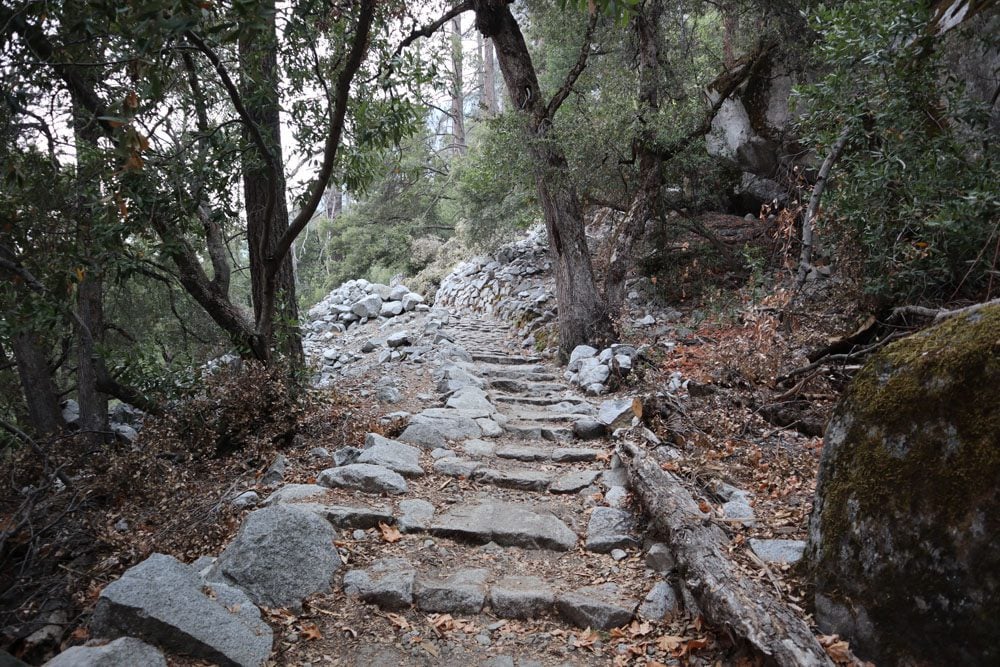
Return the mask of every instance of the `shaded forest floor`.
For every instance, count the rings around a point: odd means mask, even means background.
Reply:
[[[178,406],[167,418],[146,421],[139,446],[88,444],[81,436],[65,437],[47,445],[47,462],[28,450],[2,462],[6,490],[0,498],[0,523],[12,534],[3,545],[0,581],[0,647],[30,662],[41,662],[56,649],[86,640],[86,622],[101,588],[153,552],[169,553],[188,563],[201,555],[216,555],[237,531],[243,512],[230,506],[233,489],[254,488],[278,452],[290,459],[289,470],[307,469],[311,448],[357,445],[368,431],[393,435],[398,425],[378,423],[381,413],[403,408],[430,384],[429,378],[411,377],[403,403],[389,408],[363,396],[366,380],[343,384],[338,392],[314,392],[291,402],[280,389],[282,377],[253,368],[248,375],[224,373],[208,379],[204,397]],[[747,576],[764,580],[795,608],[805,611],[807,590],[795,569],[764,564],[741,546],[747,539],[772,537],[805,539],[824,424],[853,369],[824,367],[779,384],[782,375],[810,363],[806,354],[857,328],[860,317],[844,285],[836,281],[810,282],[790,307],[791,279],[787,272],[734,272],[700,263],[696,256],[671,268],[678,282],[660,274],[643,287],[678,311],[674,317],[653,329],[622,324],[623,342],[647,346],[646,360],[618,394],[643,394],[669,389],[678,372],[686,384],[681,421],[654,423],[652,429],[684,452],[674,472],[703,486],[712,479],[754,492],[755,523],[749,527],[738,524],[732,552]],[[294,626],[301,641],[307,642],[313,622],[277,612],[268,619],[279,629]],[[57,467],[74,479],[72,488],[58,490],[47,473]],[[711,651],[699,659],[697,651],[680,656],[692,664],[711,664]],[[278,644],[279,651],[305,656],[310,652]],[[394,629],[392,618],[380,619],[387,632]],[[578,636],[564,637],[587,651]],[[716,508],[719,499],[706,496],[703,501]],[[220,439],[231,452],[218,452]],[[369,377],[368,391],[378,378]]]

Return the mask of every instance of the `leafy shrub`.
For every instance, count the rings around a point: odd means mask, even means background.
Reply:
[[[846,126],[852,136],[842,159],[836,164],[823,227],[849,254],[857,252],[866,291],[879,303],[961,296],[978,299],[990,293],[997,257],[993,249],[998,235],[1000,164],[985,105],[968,95],[964,83],[947,68],[942,55],[948,48],[966,48],[976,37],[968,34],[955,35],[955,44],[935,35],[927,5],[899,0],[859,0],[817,10],[811,21],[822,38],[817,51],[825,75],[813,84],[797,89],[805,111],[800,128],[821,156]]]

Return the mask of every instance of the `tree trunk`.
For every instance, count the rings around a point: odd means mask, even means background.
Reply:
[[[577,345],[591,342],[599,344],[610,338],[612,329],[604,301],[597,288],[586,239],[585,228],[578,194],[570,178],[567,160],[558,144],[545,138],[551,124],[549,107],[542,101],[537,76],[521,31],[504,0],[473,0],[477,28],[484,36],[493,40],[501,70],[512,101],[524,116],[527,124],[529,149],[534,163],[537,190],[544,215],[551,257],[555,268],[558,309],[560,356],[565,359]]]
[[[36,335],[28,332],[18,332],[11,336],[12,349],[28,412],[28,416],[31,429],[36,436],[44,437],[59,431],[62,423],[57,389],[55,384],[44,352],[36,342]]]
[[[461,20],[460,15],[453,18],[451,22],[451,56],[452,62],[451,85],[451,106],[450,113],[452,121],[452,148],[455,155],[463,155],[467,149],[464,118],[464,107],[463,54]]]
[[[663,470],[655,457],[629,442],[623,442],[616,450],[629,475],[630,487],[650,516],[652,525],[670,547],[684,585],[694,597],[707,620],[749,643],[765,657],[765,664],[775,664],[784,667],[833,667],[833,663],[806,624],[777,596],[771,593],[759,578],[750,577],[733,563],[729,556],[734,541],[723,529],[712,523],[679,479],[672,473]]]
[[[801,287],[805,283],[810,269],[814,245],[814,225],[819,213],[819,205],[828,180],[831,169],[845,148],[853,128],[849,125],[844,127],[821,166],[802,224],[802,240],[797,278],[797,285]]]
[[[627,273],[634,263],[633,258],[635,247],[644,235],[648,220],[656,214],[663,179],[662,170],[663,159],[656,149],[656,121],[659,109],[659,48],[659,24],[662,12],[662,2],[654,0],[635,16],[634,23],[638,39],[639,91],[639,132],[633,141],[639,167],[639,181],[638,188],[628,212],[612,239],[612,247],[605,276],[605,295],[609,312],[616,314],[624,301]]]
[[[77,155],[77,173],[78,191],[76,209],[76,231],[79,256],[82,265],[79,269],[81,278],[77,288],[77,398],[79,405],[79,428],[94,444],[103,441],[108,428],[108,397],[98,389],[100,357],[98,347],[104,338],[103,278],[100,258],[93,256],[92,249],[96,247],[93,235],[93,226],[100,214],[95,203],[100,194],[101,164],[96,165],[101,129],[75,96],[73,102],[73,124]]]
[[[488,117],[494,117],[499,114],[498,98],[496,88],[495,54],[492,39],[483,38],[483,90],[482,88],[483,102]]]
[[[256,16],[241,30],[238,45],[242,93],[250,123],[255,125],[264,146],[252,140],[252,128],[244,127],[244,135],[248,145],[242,156],[243,181],[251,278],[251,290],[257,333],[252,356],[269,362],[277,352],[296,365],[300,365],[303,357],[296,302],[293,265],[290,253],[285,254],[274,277],[275,305],[273,318],[262,312],[266,291],[272,289],[267,280],[267,265],[289,223],[285,189],[280,131],[279,81],[274,0],[268,0],[256,6]]]

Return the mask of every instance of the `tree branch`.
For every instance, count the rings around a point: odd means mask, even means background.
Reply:
[[[585,69],[590,50],[592,36],[596,26],[598,15],[596,11],[590,16],[579,55],[575,64],[568,73],[561,87],[553,96],[546,109],[547,117],[551,119],[570,93],[574,84]]]
[[[190,30],[185,32],[185,37],[206,56],[214,68],[227,92],[236,112],[249,132],[252,140],[265,163],[270,184],[269,193],[265,210],[264,220],[271,220],[275,203],[275,191],[278,180],[279,168],[273,154],[264,139],[257,124],[252,119],[244,104],[238,89],[217,54],[202,40]]]
[[[335,88],[334,106],[330,113],[330,124],[325,144],[323,161],[319,172],[312,184],[310,196],[306,203],[291,222],[274,248],[273,256],[266,258],[268,276],[272,278],[277,271],[284,256],[295,239],[310,220],[321,202],[331,176],[344,127],[351,85],[367,54],[367,47],[374,16],[375,3],[370,0],[363,2],[357,25],[354,39],[343,69],[338,76]]]
[[[390,60],[393,60],[399,56],[404,49],[421,37],[430,37],[440,28],[453,18],[463,13],[472,9],[472,5],[471,0],[466,0],[461,3],[450,10],[433,22],[413,31],[399,43]]]

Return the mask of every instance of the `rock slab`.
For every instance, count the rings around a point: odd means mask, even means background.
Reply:
[[[46,663],[44,667],[132,667],[136,666],[149,667],[167,667],[167,662],[159,650],[143,641],[130,637],[123,637],[102,646],[74,646],[61,653]]]
[[[484,502],[477,505],[466,505],[453,508],[450,512],[439,516],[431,523],[429,530],[432,534],[468,540],[479,543],[493,542],[505,546],[516,546],[529,549],[546,549],[566,551],[576,546],[577,536],[566,524],[552,514],[539,512],[527,506],[512,503]]]
[[[93,636],[112,638],[132,636],[179,653],[216,662],[220,664],[259,667],[270,657],[273,638],[271,628],[261,620],[259,610],[242,591],[223,584],[206,584],[192,568],[165,554],[153,554],[148,559],[128,570],[116,581],[108,585],[99,597],[91,623]]]

